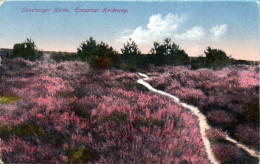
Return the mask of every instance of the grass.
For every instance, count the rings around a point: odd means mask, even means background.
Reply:
[[[14,135],[17,137],[29,140],[32,139],[38,138],[41,140],[58,146],[61,145],[66,142],[69,141],[70,137],[62,134],[57,131],[48,132],[48,133],[40,126],[36,124],[32,123],[21,123],[23,124],[13,125],[15,126],[6,125],[4,124],[0,125],[0,138],[7,140],[11,137],[10,136]]]
[[[21,98],[22,97],[9,95],[3,95],[5,96],[0,96],[0,104],[12,104],[18,102]]]
[[[75,148],[67,148],[65,151],[65,155],[68,157],[69,161],[69,162],[74,163],[84,163],[94,161],[98,159],[98,155],[97,152],[90,148],[77,147]]]

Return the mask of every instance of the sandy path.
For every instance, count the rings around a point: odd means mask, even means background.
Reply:
[[[174,102],[186,109],[189,109],[192,113],[198,117],[199,122],[199,126],[200,132],[206,151],[209,161],[214,164],[218,164],[219,163],[216,159],[214,155],[209,141],[206,136],[206,130],[210,128],[210,127],[207,123],[206,117],[202,114],[198,108],[188,104],[181,102],[180,99],[172,95],[162,91],[158,90],[154,88],[148,83],[143,80],[146,80],[150,78],[145,74],[139,73],[137,74],[140,76],[145,78],[141,79],[140,79],[136,82],[143,85],[151,91],[165,96],[170,98],[174,100]],[[227,135],[225,138],[226,140],[231,142],[235,144],[238,147],[249,153],[250,155],[259,159],[260,159],[259,156],[260,158],[259,152],[256,151],[251,149],[240,143],[239,143]]]

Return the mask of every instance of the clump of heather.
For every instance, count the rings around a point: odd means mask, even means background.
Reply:
[[[180,98],[184,102],[197,106],[205,115],[208,121],[211,125],[224,131],[227,131],[230,136],[239,141],[254,149],[259,149],[255,146],[259,144],[259,138],[257,134],[259,134],[259,128],[255,128],[259,126],[259,81],[258,66],[239,65],[237,66],[233,66],[225,67],[219,70],[213,71],[215,70],[205,69],[191,70],[187,67],[173,67],[169,66],[165,67],[155,67],[148,70],[148,74],[151,78],[147,81],[154,87],[165,91]],[[210,136],[215,135],[211,133]]]
[[[255,148],[256,149],[258,148],[259,144],[259,137],[258,128],[259,130],[258,126],[247,124],[239,124],[236,128],[235,133],[238,138],[239,141],[245,143],[246,143],[251,146]]]
[[[26,68],[18,66],[11,70],[5,64],[5,70],[0,78],[1,84],[0,95],[18,97],[17,101],[9,101],[1,104],[0,131],[2,157],[4,162],[31,163],[85,163],[89,162],[106,163],[143,163],[147,162],[158,163],[168,163],[172,162],[179,163],[208,163],[198,127],[198,122],[195,117],[166,98],[153,93],[148,92],[140,86],[136,85],[136,81],[139,77],[135,74],[113,69],[106,70],[101,72],[90,72],[86,63],[79,62],[43,63],[39,61],[27,63]],[[25,62],[19,59],[19,63]]]
[[[241,150],[236,147],[236,146],[226,143],[220,143],[213,146],[213,152],[214,152],[217,159],[222,163],[233,163],[233,162],[238,160],[242,155],[242,154]]]
[[[227,134],[227,133],[220,130],[219,129],[211,128],[210,130],[209,128],[206,132],[206,135],[208,139],[213,141],[218,140],[224,139]]]

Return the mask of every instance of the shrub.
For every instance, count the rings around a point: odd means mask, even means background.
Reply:
[[[231,65],[232,61],[233,63],[234,61],[235,60],[230,57],[228,57],[224,51],[219,49],[213,49],[210,47],[208,47],[204,53],[204,58],[203,55],[199,57],[198,58],[191,61],[191,68],[194,69],[205,68],[209,68],[218,69],[224,67],[228,65]]]
[[[81,60],[86,61],[90,63],[93,59],[95,56],[95,52],[97,48],[97,45],[96,40],[93,39],[93,37],[90,37],[89,39],[82,43],[78,49],[77,48],[77,53],[81,59]]]
[[[18,102],[21,98],[22,97],[17,96],[7,95],[1,96],[0,94],[0,104],[10,104]]]
[[[120,68],[126,71],[135,72],[136,72],[136,66],[128,64],[122,64],[121,63]]]
[[[196,69],[203,68],[208,68],[208,66],[207,59],[205,57],[201,56],[197,57],[199,58],[193,58],[192,57],[191,62],[190,66],[191,64],[191,69],[195,69],[194,70]]]
[[[135,55],[141,55],[141,53],[137,46],[135,42],[130,38],[128,42],[127,40],[127,44],[124,44],[124,48],[121,49],[122,55],[125,55],[123,56],[127,57]]]
[[[23,43],[18,43],[13,46],[13,53],[12,53],[9,55],[7,55],[11,58],[14,58],[19,57],[23,58],[27,60],[34,61],[41,58],[41,57],[43,53],[41,51],[37,50],[37,48],[33,40],[27,38],[26,41],[22,42]]]
[[[27,138],[31,136],[42,136],[43,134],[43,130],[37,125],[30,123],[24,123],[17,125],[13,126],[3,125],[0,126],[0,137],[4,139],[8,139],[11,134],[13,134],[18,137],[23,138]]]
[[[77,53],[80,59],[89,63],[92,68],[102,69],[107,68],[114,66],[117,67],[119,64],[119,57],[116,51],[111,47],[103,42],[97,44],[95,40],[91,37],[87,41],[82,43],[80,47],[78,49]]]
[[[51,58],[55,60],[56,62],[71,61],[79,60],[79,58],[77,54],[75,53],[61,52],[56,53],[52,54]]]
[[[237,120],[230,114],[227,113],[227,112],[220,110],[214,110],[208,113],[208,118],[211,123],[215,125],[218,125],[228,127],[233,127],[233,124],[235,124]]]
[[[219,129],[211,128],[212,129],[208,129],[206,132],[206,135],[209,140],[214,140],[212,141],[218,140],[222,140],[220,139],[226,138],[224,137],[228,134],[227,133],[220,130]]]
[[[7,140],[9,139],[11,135],[15,135],[17,137],[25,139],[33,139],[36,137],[37,137],[43,141],[50,143],[54,145],[60,146],[61,145],[69,140],[69,136],[64,135],[54,130],[50,132],[47,133],[42,127],[36,124],[32,123],[21,123],[23,124],[13,125],[15,126],[4,125],[0,125],[0,137],[3,139]]]
[[[122,54],[121,58],[123,62],[124,63],[133,67],[136,67],[138,62],[138,56],[142,54],[141,53],[137,46],[135,42],[130,38],[128,42],[127,40],[127,44],[124,44],[124,46],[121,50]]]
[[[158,42],[154,42],[154,48],[152,48],[150,52],[151,54],[151,56],[149,56],[154,64],[157,65],[162,65],[166,64],[171,65],[184,65],[189,63],[189,58],[187,54],[186,54],[184,50],[180,49],[180,47],[173,42],[174,43],[171,43],[171,39],[167,38],[166,37],[163,44],[159,44]]]
[[[225,52],[219,49],[213,49],[210,47],[208,47],[206,51],[203,53],[206,55],[207,61],[211,66],[211,67],[216,68],[225,66],[230,64],[231,62],[231,58],[227,56]]]
[[[233,145],[227,143],[223,144],[225,143],[219,143],[213,146],[213,151],[216,157],[222,164],[223,161],[223,163],[227,162],[228,163],[236,161],[242,156],[242,153],[240,149]]]
[[[79,147],[75,148],[67,148],[65,151],[65,155],[69,158],[69,162],[76,163],[84,163],[94,161],[98,159],[98,157],[97,152],[90,148],[86,148]]]
[[[239,141],[247,144],[248,145],[255,147],[253,148],[258,148],[259,142],[259,131],[257,127],[254,127],[247,124],[243,125],[239,125],[237,126],[235,134]]]

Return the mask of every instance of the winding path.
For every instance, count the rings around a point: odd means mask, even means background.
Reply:
[[[144,81],[150,78],[145,74],[141,73],[138,73],[139,76],[144,77],[136,82],[144,86],[151,91],[165,96],[174,100],[174,102],[186,109],[189,109],[192,113],[198,117],[201,137],[204,144],[209,161],[214,164],[218,164],[221,163],[217,161],[211,148],[211,145],[209,141],[206,136],[206,129],[207,131],[210,127],[207,122],[206,118],[200,111],[197,107],[181,102],[180,99],[168,93],[155,89],[148,83]],[[226,140],[231,142],[237,146],[238,147],[249,153],[252,157],[256,157],[256,158],[260,159],[260,157],[259,152],[256,151],[251,149],[240,143],[239,143],[227,135],[225,138]]]

